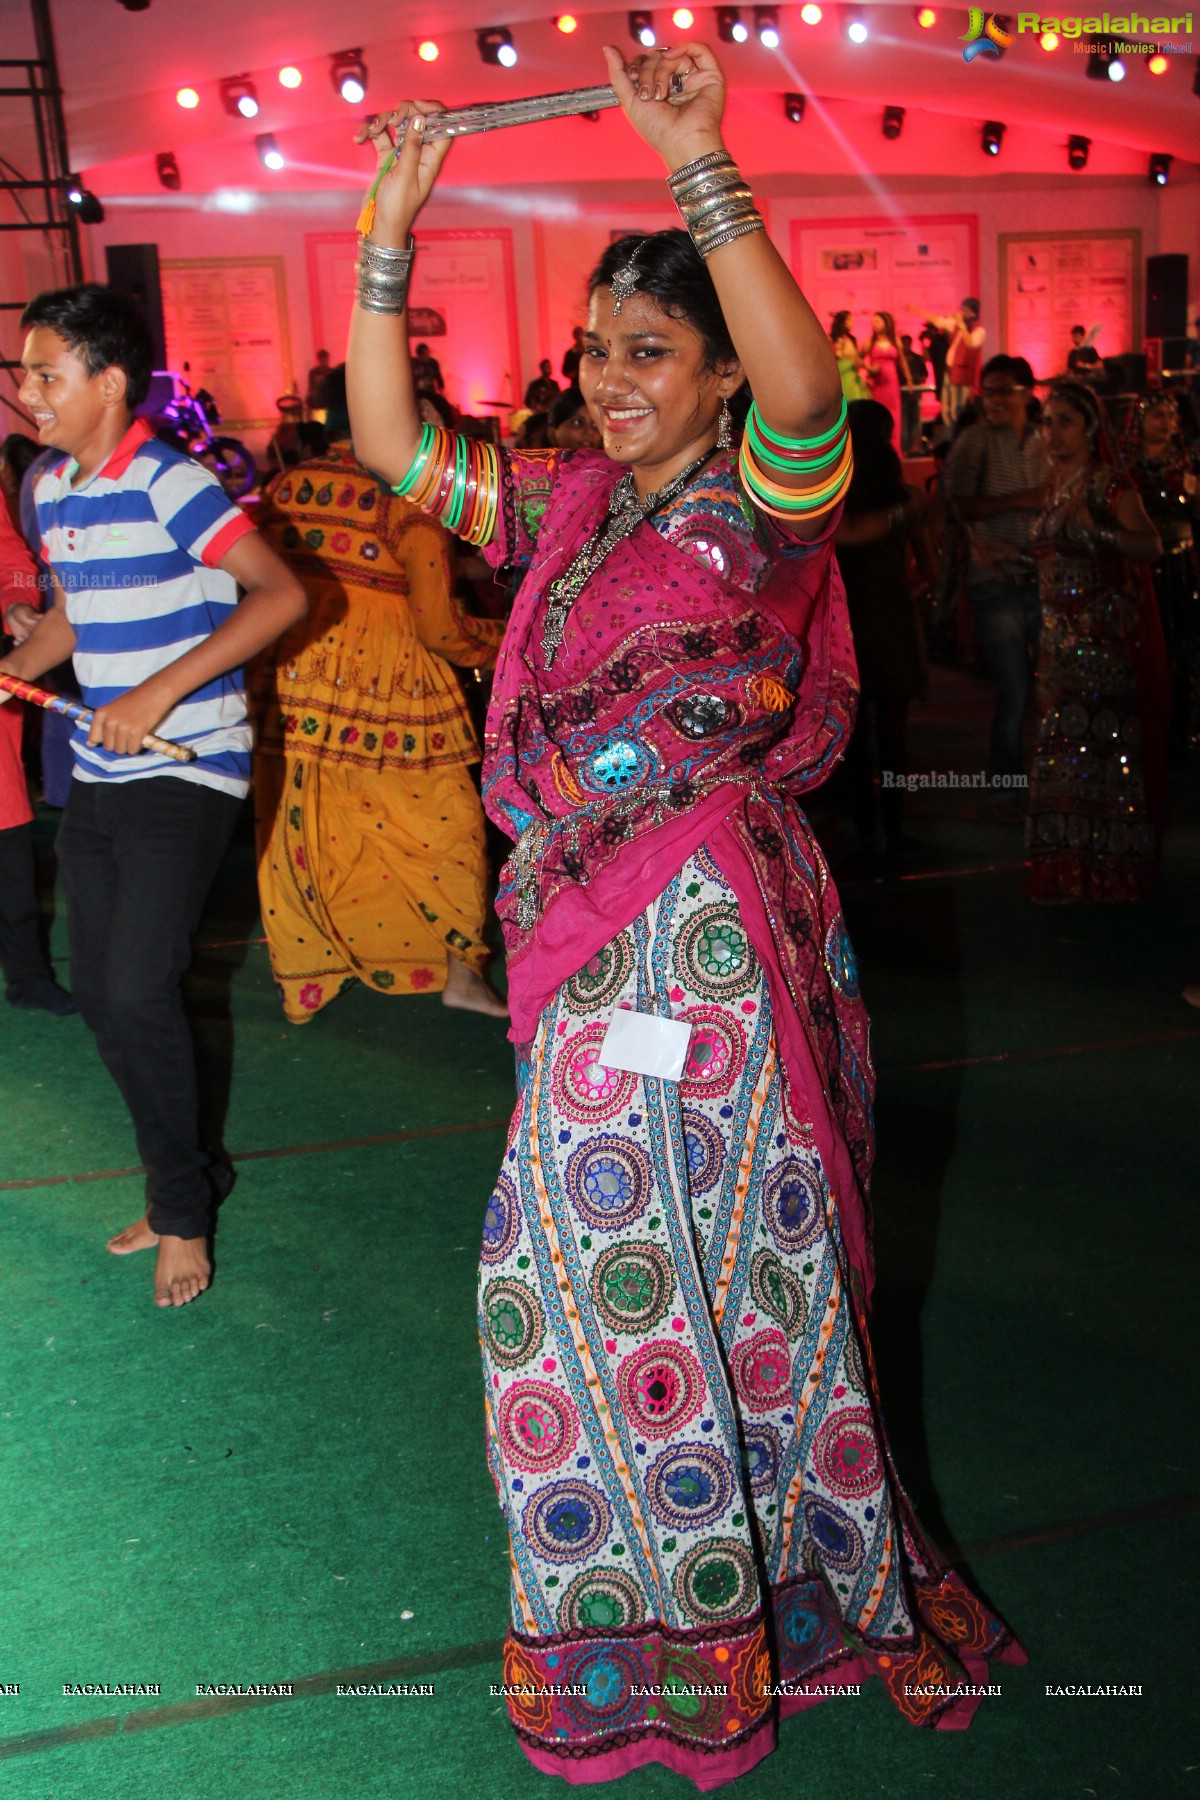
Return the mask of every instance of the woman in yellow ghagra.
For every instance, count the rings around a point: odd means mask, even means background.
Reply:
[[[258,720],[255,774],[260,898],[272,965],[289,1021],[303,1022],[356,980],[389,994],[442,992],[444,1002],[502,1016],[507,1009],[483,977],[487,874],[482,807],[468,768],[480,758],[477,736],[450,663],[479,669],[494,666],[504,626],[468,616],[450,593],[449,535],[407,502],[383,492],[346,442],[274,479],[264,495],[259,527],[304,583],[310,604],[306,620],[276,643],[254,673]]]

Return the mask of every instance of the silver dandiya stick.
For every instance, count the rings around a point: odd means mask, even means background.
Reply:
[[[590,113],[619,106],[621,102],[611,85],[604,85],[505,101],[480,103],[425,115],[424,137],[429,140],[475,134],[507,127]],[[407,119],[395,127],[396,147],[379,170],[365,202],[358,226],[361,235],[368,235],[373,225],[375,199],[381,182],[392,166],[407,129]]]

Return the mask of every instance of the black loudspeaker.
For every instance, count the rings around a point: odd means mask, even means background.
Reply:
[[[1145,390],[1147,383],[1147,357],[1144,353],[1138,352],[1103,358],[1105,376],[1103,391],[1108,394],[1127,393],[1140,393]]]
[[[1188,256],[1185,252],[1151,256],[1146,259],[1146,311],[1145,336],[1167,339],[1187,335]]]
[[[153,367],[159,370],[166,369],[165,336],[159,270],[158,248],[156,244],[106,245],[107,285],[133,302],[149,331],[153,348]]]

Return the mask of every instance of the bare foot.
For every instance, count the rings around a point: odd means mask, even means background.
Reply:
[[[204,1238],[184,1239],[164,1234],[160,1239],[154,1280],[155,1304],[161,1307],[186,1305],[209,1286],[211,1269]]]
[[[151,1228],[147,1217],[144,1217],[117,1234],[107,1242],[107,1249],[115,1255],[125,1255],[138,1251],[154,1247],[159,1244],[159,1237]]]
[[[473,1011],[497,1018],[506,1018],[510,1015],[507,1004],[490,986],[484,977],[472,970],[456,956],[448,954],[446,984],[442,994],[442,1003],[449,1007]]]

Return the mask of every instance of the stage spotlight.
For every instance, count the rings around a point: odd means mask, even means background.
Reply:
[[[982,148],[984,153],[994,157],[999,155],[1006,126],[1002,122],[988,121],[982,127]]]
[[[1166,73],[1169,65],[1169,60],[1165,55],[1157,54],[1150,58],[1147,65],[1150,73],[1157,76]]]
[[[554,23],[557,29],[565,35],[570,35],[577,29],[578,21],[574,15],[568,13],[554,17]]]
[[[517,62],[517,54],[510,29],[504,27],[481,28],[476,33],[477,46],[483,63],[511,68]]]
[[[191,110],[198,107],[200,99],[198,91],[194,87],[186,86],[177,90],[176,97],[177,103],[186,110]]]
[[[435,41],[426,39],[419,42],[416,47],[416,53],[422,62],[431,63],[438,59],[440,52],[439,47]]]
[[[1169,180],[1172,161],[1172,155],[1164,153],[1157,153],[1149,156],[1148,177],[1152,184],[1161,187],[1165,187]]]
[[[105,218],[105,209],[97,197],[83,186],[81,179],[77,174],[68,177],[66,196],[69,207],[83,223],[92,224],[104,223]]]
[[[1089,50],[1086,57],[1086,75],[1093,80],[1105,80],[1120,81],[1124,79],[1125,73],[1124,65],[1119,57],[1112,55],[1105,49],[1094,48]],[[1091,44],[1107,43],[1108,40],[1093,40]]]
[[[1086,167],[1089,155],[1091,138],[1081,135],[1071,135],[1068,141],[1068,163],[1070,168],[1075,171],[1080,171]]]
[[[792,92],[784,94],[783,99],[785,116],[789,122],[796,124],[802,123],[805,115],[806,105],[806,95]]]
[[[869,36],[869,28],[862,10],[858,8],[852,8],[847,10],[846,24],[845,28],[847,37],[856,45],[860,45],[866,42]]]
[[[739,9],[735,7],[717,7],[716,13],[719,41],[734,43],[745,43],[749,36],[749,28],[742,19]]]
[[[932,7],[919,7],[915,13],[916,21],[922,29],[931,29],[937,24],[937,13]]]
[[[672,15],[672,22],[678,30],[686,32],[692,30],[695,22],[694,13],[690,8],[682,6],[675,9]]]
[[[647,49],[655,47],[656,37],[651,12],[635,10],[628,13],[628,30],[633,39]]]
[[[1052,31],[1042,32],[1039,42],[1042,49],[1047,52],[1051,52],[1057,49],[1060,41],[1058,34]]]
[[[159,181],[166,190],[179,191],[181,187],[181,175],[175,152],[161,152],[156,155],[156,169]]]
[[[759,40],[763,47],[772,50],[778,49],[781,42],[778,13],[774,7],[756,7],[754,12],[755,28]]]
[[[293,65],[288,65],[280,69],[278,77],[280,84],[291,91],[300,87],[303,78],[300,70]]]
[[[282,170],[285,165],[285,160],[277,145],[275,137],[267,132],[256,136],[255,143],[259,158],[265,168],[274,172]]]
[[[1111,82],[1119,82],[1124,80],[1126,71],[1124,62],[1118,55],[1109,59],[1106,73]]]
[[[358,106],[365,98],[367,87],[367,69],[360,49],[352,49],[335,55],[331,60],[331,77],[334,88],[348,104]]]
[[[234,116],[239,116],[249,119],[256,117],[259,111],[259,106],[255,84],[247,75],[222,81],[220,89],[223,104],[227,112]]]
[[[814,3],[809,3],[802,6],[800,15],[803,23],[812,26],[820,23],[823,15],[820,6]]]
[[[882,132],[885,139],[892,140],[898,139],[902,133],[905,115],[905,108],[898,106],[887,106],[884,110],[882,120]]]

